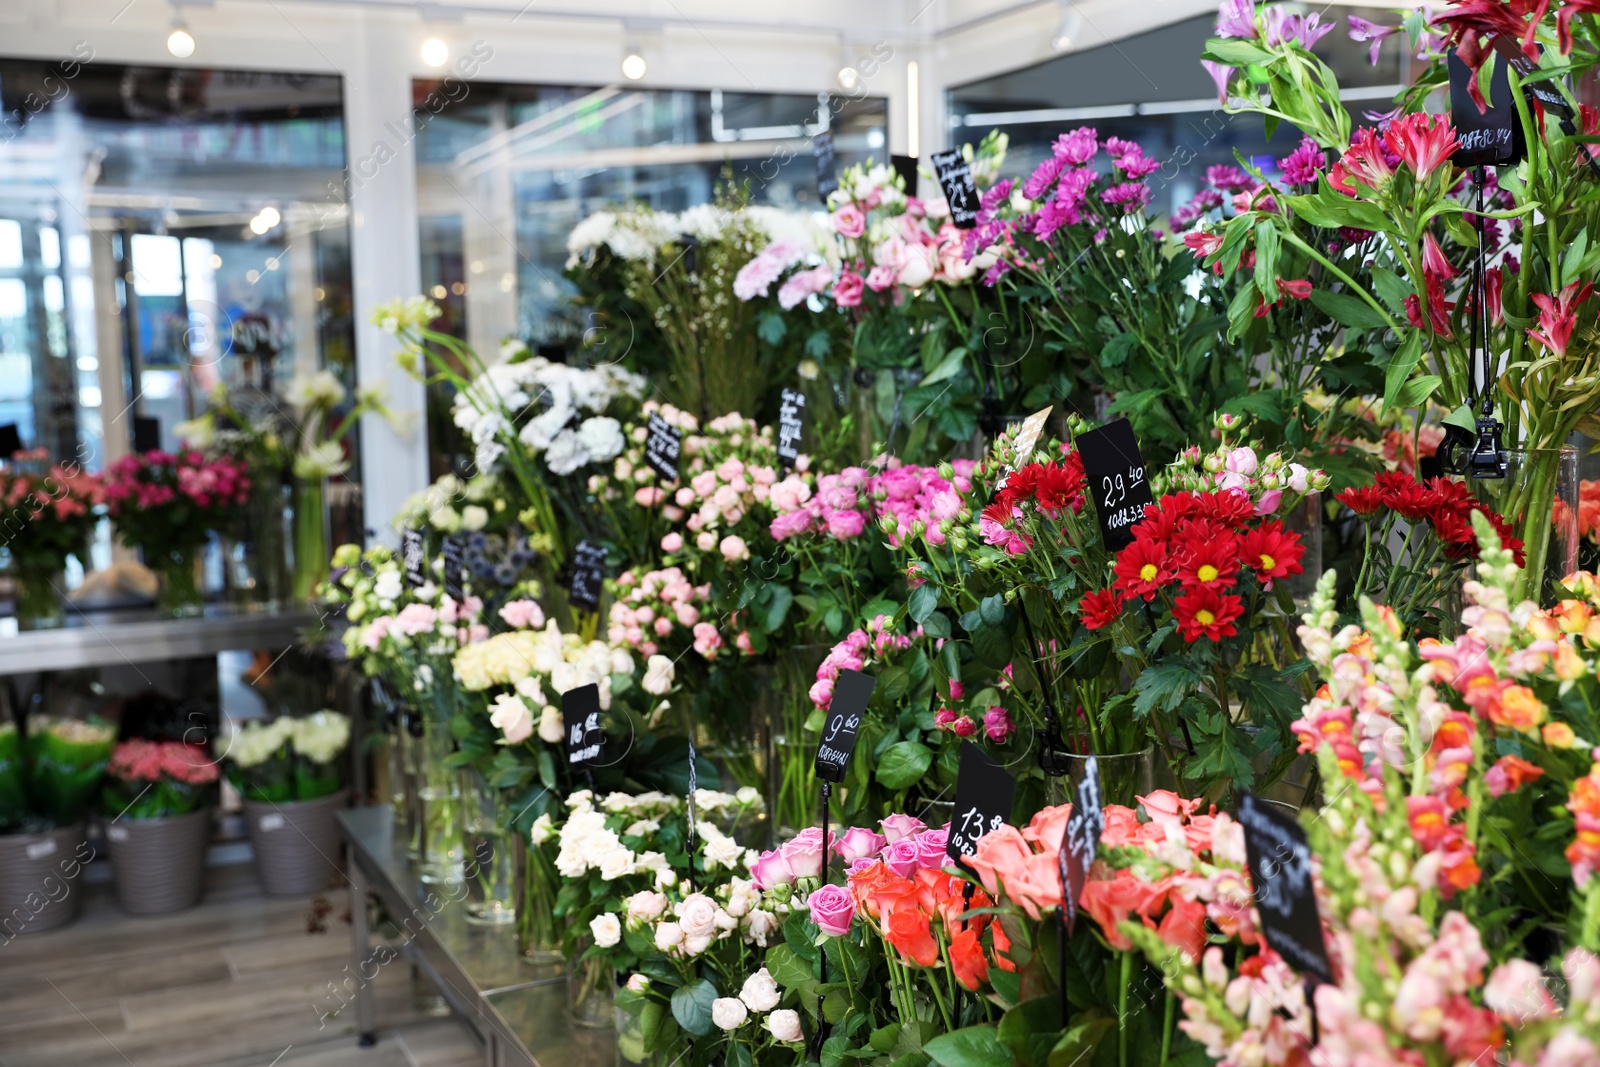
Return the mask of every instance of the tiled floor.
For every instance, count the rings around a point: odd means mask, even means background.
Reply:
[[[346,892],[330,892],[325,932],[310,933],[311,898],[269,899],[260,894],[249,866],[213,869],[202,905],[174,915],[135,919],[118,910],[108,884],[84,888],[84,914],[71,927],[0,942],[0,1067],[468,1067],[482,1063],[483,1052],[468,1030],[454,1019],[419,1015],[414,1006],[410,964],[400,960],[383,967],[375,981],[380,1041],[374,1049],[357,1048],[353,1006],[324,1021],[320,1016],[336,1003],[328,985],[342,979],[350,948]]]

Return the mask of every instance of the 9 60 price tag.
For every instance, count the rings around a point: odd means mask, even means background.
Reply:
[[[875,677],[856,671],[847,669],[841,671],[835,682],[833,696],[815,758],[815,770],[818,777],[826,782],[841,783],[857,740],[860,726],[876,682]]]

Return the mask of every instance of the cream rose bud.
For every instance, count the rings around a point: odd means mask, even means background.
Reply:
[[[639,973],[635,973],[628,978],[626,985],[631,992],[638,993],[643,993],[649,990],[650,985],[650,981],[648,977]]]
[[[718,540],[714,532],[707,531],[703,531],[697,535],[696,542],[696,546],[700,551],[707,552],[714,550],[717,546]]]
[[[767,946],[769,940],[778,929],[778,920],[772,912],[753,908],[745,918],[745,940],[763,947]]]
[[[739,999],[753,1012],[766,1012],[776,1007],[780,1001],[781,995],[774,980],[766,968],[762,968],[747,978],[739,995]]]
[[[692,893],[676,906],[675,913],[683,928],[686,937],[709,936],[714,932],[717,906],[711,898],[701,893]]]
[[[782,1042],[797,1043],[803,1041],[803,1033],[798,1012],[791,1009],[781,1009],[770,1013],[763,1024],[775,1039]]]
[[[602,878],[609,881],[632,874],[635,870],[634,855],[626,848],[620,845],[607,851],[600,859],[599,868]]]
[[[747,806],[751,805],[761,800],[761,793],[754,787],[746,786],[738,789],[734,795],[737,802],[742,805]]]
[[[590,923],[591,932],[597,945],[602,948],[615,946],[621,939],[621,924],[615,914],[607,913],[596,917]]]
[[[627,899],[627,909],[630,919],[638,919],[651,922],[664,914],[668,905],[667,899],[663,894],[646,890],[633,895]]]
[[[532,825],[530,832],[530,840],[533,845],[540,845],[549,840],[556,833],[551,816],[547,813],[539,816]]]
[[[675,669],[672,659],[662,655],[651,655],[648,661],[644,677],[641,683],[642,688],[648,693],[659,696],[665,695],[671,690],[675,675]]]
[[[461,511],[462,527],[469,532],[475,532],[483,529],[488,523],[489,515],[486,509],[477,505],[469,505]]]
[[[531,714],[525,703],[514,694],[502,693],[496,697],[491,707],[490,721],[493,726],[502,731],[505,744],[519,744],[533,734],[533,724]]]
[[[720,933],[726,933],[738,929],[738,919],[722,908],[718,908],[715,915],[715,926]]]
[[[661,922],[656,928],[654,942],[657,949],[663,952],[669,952],[683,943],[684,937],[681,926],[676,922]]]
[[[538,729],[538,735],[542,741],[551,744],[559,744],[563,740],[564,724],[561,713],[552,705],[547,704],[542,708]]]
[[[716,1026],[726,1031],[735,1030],[748,1019],[748,1011],[744,1003],[736,998],[717,998],[712,1004],[712,1018]]]
[[[713,939],[710,935],[693,937],[685,936],[683,950],[686,955],[693,957],[703,953],[711,946]]]
[[[664,890],[672,887],[676,885],[678,881],[678,877],[675,871],[668,869],[664,869],[656,871],[655,882],[658,890]]]

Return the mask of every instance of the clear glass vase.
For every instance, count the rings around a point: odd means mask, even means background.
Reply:
[[[1095,756],[1101,787],[1102,804],[1117,804],[1129,807],[1137,807],[1137,797],[1146,795],[1154,790],[1155,754],[1154,745],[1148,745],[1136,752]],[[1064,776],[1051,779],[1051,804],[1072,803],[1076,801],[1079,786],[1086,778],[1089,755],[1061,754],[1058,758],[1065,761],[1067,772]]]
[[[567,998],[569,1019],[574,1025],[589,1029],[612,1029],[616,1023],[615,997],[617,988],[615,969],[611,959],[604,955],[586,955],[593,942],[585,935],[579,942],[570,962],[567,983]]]
[[[767,761],[766,808],[775,840],[785,840],[816,821],[819,790],[814,771],[814,758],[820,731],[807,729],[807,722],[817,711],[808,694],[816,679],[816,670],[826,657],[832,646],[806,643],[779,652],[771,681],[764,694],[769,724],[767,735],[769,750]]]
[[[616,1035],[616,1064],[620,1067],[641,1067],[649,1061],[650,1051],[646,1046],[642,1014],[627,1010],[620,1003],[614,1006]]]
[[[1471,483],[1479,498],[1506,518],[1515,536],[1523,541],[1526,563],[1520,595],[1551,607],[1559,598],[1557,582],[1578,568],[1578,518],[1579,486],[1577,449],[1570,447],[1555,449],[1507,449],[1507,476],[1503,479],[1477,479]]]
[[[225,563],[230,600],[239,611],[274,612],[289,602],[291,593],[291,576],[288,551],[290,502],[289,488],[275,477],[263,476],[253,484],[234,534],[227,544]]]
[[[61,593],[65,588],[62,565],[26,566],[14,560],[11,573],[14,587],[14,612],[20,630],[38,630],[59,627],[65,623],[65,615]]]
[[[456,884],[462,880],[462,809],[459,773],[445,762],[453,752],[454,742],[446,724],[423,720],[421,743],[414,746],[415,764],[413,771],[417,792],[415,823],[415,852],[422,882]]]
[[[157,608],[161,614],[171,617],[192,617],[203,613],[203,592],[200,580],[199,567],[204,546],[193,546],[154,548],[146,546],[144,552],[146,563],[158,577]]]
[[[556,896],[560,886],[560,878],[552,858],[543,847],[529,843],[519,834],[513,834],[515,863],[518,876],[516,891],[518,949],[523,961],[536,967],[555,967],[564,963],[565,956],[561,948],[563,925],[555,914]]]
[[[465,911],[468,924],[498,927],[513,922],[516,916],[510,822],[512,813],[505,791],[491,787],[476,770],[466,769],[461,772],[463,843],[463,870],[467,892]]]

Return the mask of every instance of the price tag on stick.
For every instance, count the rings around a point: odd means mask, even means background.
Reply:
[[[1241,794],[1237,817],[1244,830],[1247,859],[1263,935],[1268,945],[1294,969],[1322,983],[1332,984],[1335,980],[1326,951],[1312,880],[1311,851],[1302,826],[1292,817],[1248,793]]]
[[[974,178],[961,150],[957,149],[933,153],[929,158],[934,167],[936,176],[950,209],[952,222],[958,229],[973,229],[977,223],[977,214],[980,204]]]
[[[947,842],[947,853],[954,861],[973,853],[982,837],[1006,824],[1010,817],[1015,786],[1013,777],[980,747],[971,743],[963,743],[961,747],[952,819]]]
[[[1093,500],[1106,547],[1113,552],[1121,550],[1133,541],[1132,527],[1144,518],[1145,507],[1154,502],[1144,461],[1130,423],[1125,417],[1098,429],[1079,434],[1075,442],[1084,465],[1088,490]]]
[[[1457,166],[1505,165],[1517,162],[1524,153],[1520,120],[1511,96],[1506,61],[1501,57],[1491,54],[1488,60],[1492,65],[1487,111],[1481,112],[1470,94],[1470,87],[1476,75],[1453,49],[1447,58],[1450,88],[1451,119],[1457,133],[1458,147],[1451,159]]]
[[[819,197],[825,207],[828,196],[838,189],[835,150],[832,132],[828,130],[817,134],[811,139],[816,168],[817,186]]]
[[[1066,930],[1069,934],[1074,928],[1077,909],[1104,830],[1103,800],[1096,757],[1091,756],[1085,762],[1083,780],[1079,783],[1073,811],[1064,832],[1059,854]]]
[[[647,438],[645,444],[645,460],[665,481],[674,482],[678,480],[681,448],[681,431],[670,423],[656,411],[649,415],[647,426]]]
[[[803,433],[807,399],[803,392],[784,387],[781,393],[776,452],[782,469],[792,469],[798,457],[801,439]]]
[[[843,781],[846,768],[856,743],[861,722],[877,678],[857,671],[846,669],[841,671],[835,682],[832,701],[815,758],[816,775],[825,782],[838,783]]]
[[[600,764],[603,748],[604,736],[600,723],[599,685],[592,683],[569,690],[562,695],[562,710],[568,766],[586,771]]]
[[[441,550],[443,565],[443,580],[445,594],[459,605],[464,601],[464,555],[465,547],[462,541],[454,535],[448,535],[443,538]]]
[[[407,529],[402,533],[401,560],[406,584],[412,588],[422,587],[426,580],[425,538],[421,530]]]
[[[583,539],[574,549],[569,587],[569,598],[572,603],[588,611],[598,611],[605,574],[606,553],[604,547]]]

